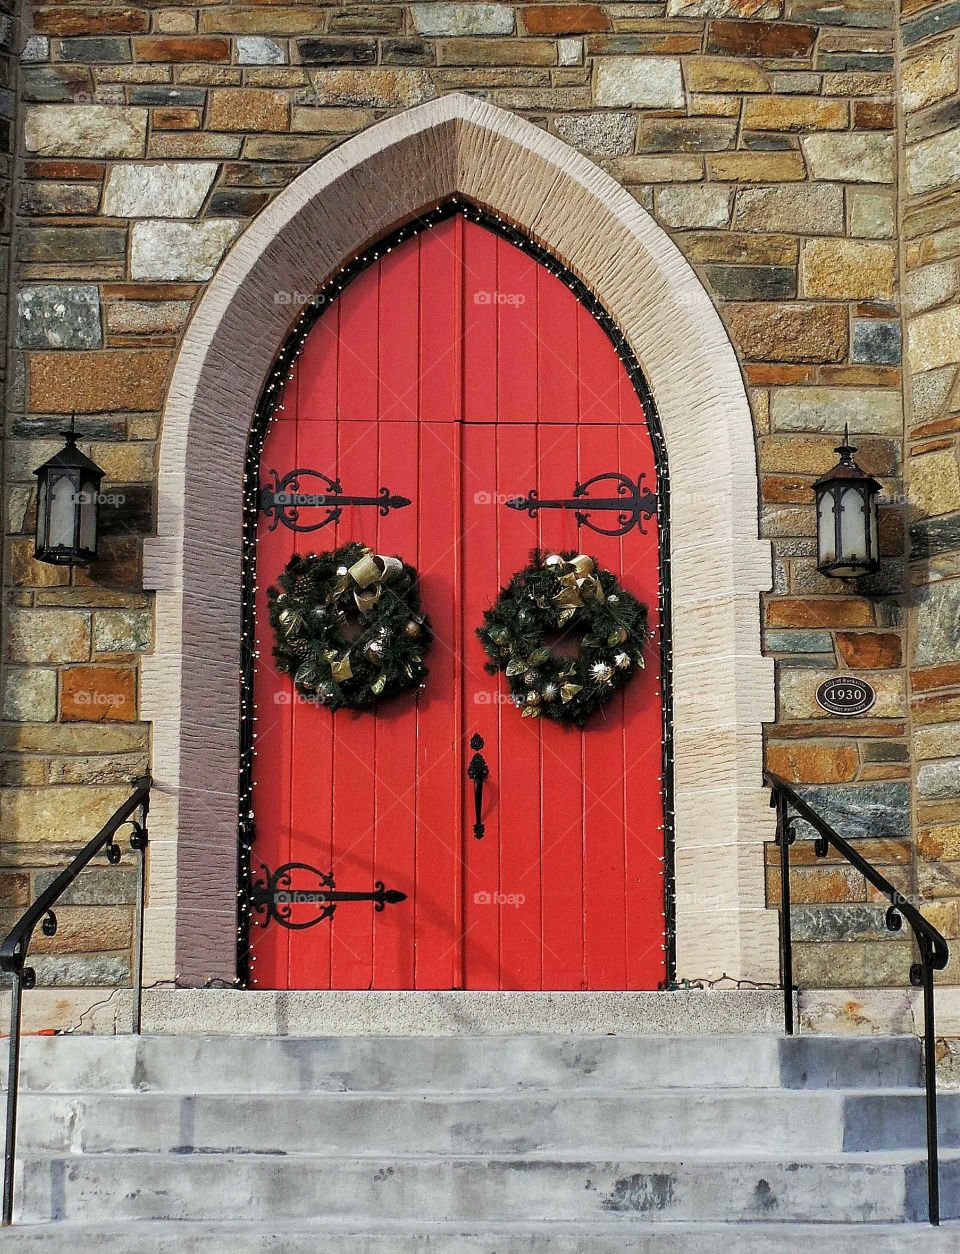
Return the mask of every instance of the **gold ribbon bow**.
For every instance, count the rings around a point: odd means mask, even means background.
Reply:
[[[347,574],[356,586],[353,593],[355,602],[359,611],[365,614],[370,613],[378,601],[382,592],[382,585],[388,583],[402,571],[403,565],[399,558],[375,554],[370,549],[365,548],[361,557],[347,569]]]
[[[545,560],[545,565],[562,569],[562,573],[558,575],[559,590],[553,597],[554,602],[564,610],[571,610],[582,606],[585,601],[603,600],[604,596],[601,584],[595,573],[596,568],[594,560],[586,554],[578,554],[571,559],[565,560],[557,554],[550,554]]]

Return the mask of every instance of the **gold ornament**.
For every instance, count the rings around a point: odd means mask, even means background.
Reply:
[[[414,639],[420,636],[422,632],[422,628],[420,624],[414,620],[411,620],[406,623],[404,630],[406,636]]]
[[[568,562],[572,566],[578,578],[582,578],[593,574],[596,568],[594,560],[586,554],[578,554]]]
[[[349,656],[344,656],[343,658],[336,661],[331,662],[331,673],[334,678],[339,684],[353,677],[353,673]]]
[[[582,685],[570,682],[563,684],[560,689],[562,702],[566,703],[572,700],[582,689]]]

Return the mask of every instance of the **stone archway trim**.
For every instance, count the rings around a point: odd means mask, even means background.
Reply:
[[[145,586],[156,591],[157,646],[144,663],[142,715],[153,723],[153,768],[156,780],[147,936],[148,979],[194,984],[233,977],[235,952],[242,477],[249,426],[262,386],[296,312],[280,293],[311,293],[364,248],[416,213],[460,194],[523,228],[587,284],[626,335],[652,389],[665,434],[671,483],[670,527],[673,628],[677,925],[677,975],[689,979],[776,979],[776,917],[765,908],[762,840],[770,838],[770,814],[762,784],[762,722],[774,717],[773,663],[761,656],[759,594],[772,584],[769,545],[757,537],[758,484],[754,430],[737,359],[717,312],[682,253],[631,196],[598,167],[544,130],[478,99],[454,93],[379,122],[317,161],[262,211],[224,259],[185,334],[163,416],[157,534],[145,544]]]

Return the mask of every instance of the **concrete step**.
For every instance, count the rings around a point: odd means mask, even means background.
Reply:
[[[567,1090],[584,1086],[632,1089],[671,1088],[906,1088],[920,1082],[920,1049],[915,1037],[644,1036],[579,1036],[532,1034],[488,1037],[387,1037],[95,1036],[32,1037],[24,1041],[22,1077],[26,1089],[67,1092],[149,1090],[192,1093],[435,1090],[479,1091],[517,1087]]]
[[[432,1154],[518,1154],[534,1151],[576,1152],[584,1147],[612,1156],[719,1149],[790,1153],[921,1148],[925,1145],[924,1095],[920,1089],[871,1092],[862,1090],[621,1090],[588,1088],[557,1093],[530,1090],[471,1093],[416,1092],[253,1095],[249,1093],[188,1095],[156,1093],[28,1093],[20,1104],[20,1153],[207,1153],[253,1147],[261,1153]],[[943,1093],[940,1105],[940,1145],[960,1149],[960,1093]]]
[[[643,1219],[649,1222],[808,1222],[820,1218],[842,1223],[897,1223],[923,1220],[926,1213],[926,1181],[924,1157],[915,1152],[765,1157],[734,1154],[725,1149],[714,1153],[603,1158],[589,1153],[458,1156],[397,1155],[361,1157],[247,1153],[233,1154],[28,1156],[23,1160],[19,1193],[20,1216],[28,1222],[154,1220],[301,1220],[325,1217],[378,1223],[383,1220],[432,1221],[588,1222]],[[960,1191],[960,1154],[948,1151],[941,1164],[946,1216],[952,1218]]]
[[[960,1225],[947,1224],[938,1230],[921,1224],[697,1224],[649,1224],[642,1221],[580,1224],[487,1224],[480,1226],[457,1223],[408,1224],[385,1221],[373,1226],[322,1220],[309,1223],[197,1223],[181,1222],[140,1223],[133,1234],[128,1224],[89,1225],[85,1224],[30,1225],[9,1230],[3,1235],[3,1248],[26,1254],[98,1249],[99,1254],[343,1254],[570,1254],[771,1254],[941,1254],[955,1254],[960,1240]]]

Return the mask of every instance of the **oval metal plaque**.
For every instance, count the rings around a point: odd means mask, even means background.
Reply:
[[[876,700],[876,692],[870,683],[865,680],[849,676],[838,676],[821,683],[816,692],[816,699],[821,708],[832,714],[849,716],[862,714],[871,709]]]

